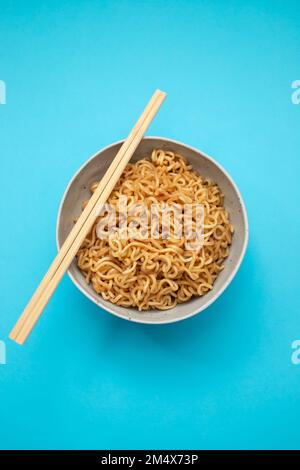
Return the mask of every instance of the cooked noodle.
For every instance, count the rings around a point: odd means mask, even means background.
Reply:
[[[118,202],[121,195],[127,196],[128,204],[141,203],[150,208],[151,204],[177,204],[181,206],[185,204],[202,204],[204,208],[204,243],[200,250],[187,249],[184,238],[153,239],[149,231],[149,239],[129,239],[123,240],[116,237],[103,239],[98,238],[96,228],[99,217],[77,253],[78,266],[84,273],[87,283],[91,283],[96,292],[102,295],[104,299],[123,307],[137,307],[140,311],[152,309],[166,310],[189,300],[194,296],[202,296],[211,289],[216,278],[223,267],[223,263],[228,255],[232,237],[233,228],[229,221],[229,216],[223,205],[224,198],[217,185],[195,173],[184,157],[169,151],[157,149],[152,152],[151,158],[128,164],[120,179],[110,196],[108,203],[115,207],[118,214]],[[97,188],[97,182],[91,185],[91,193]]]

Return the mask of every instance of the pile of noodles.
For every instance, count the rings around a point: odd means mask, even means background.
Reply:
[[[117,211],[119,196],[127,195],[129,205],[133,203],[142,203],[147,205],[164,203],[173,204],[202,204],[204,208],[204,244],[199,251],[186,249],[184,238],[155,239],[151,238],[141,240],[135,239],[122,240],[117,238],[107,239],[98,239],[96,230],[97,220],[77,254],[78,265],[84,274],[87,282],[106,300],[123,307],[137,307],[140,311],[152,309],[166,310],[189,300],[194,296],[202,296],[211,289],[216,278],[223,267],[223,263],[229,253],[233,230],[228,214],[223,205],[224,198],[217,185],[195,173],[184,157],[172,152],[158,149],[152,151],[151,159],[144,159],[132,164],[128,164],[119,181],[110,196],[108,203],[115,206]],[[95,190],[97,183],[91,185],[91,193]]]

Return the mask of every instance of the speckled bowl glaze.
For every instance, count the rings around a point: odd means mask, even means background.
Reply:
[[[235,230],[229,256],[226,260],[224,269],[219,275],[214,284],[213,289],[202,297],[196,297],[167,311],[154,310],[141,312],[134,308],[126,308],[115,305],[105,300],[92,289],[86,282],[77,265],[74,259],[67,273],[76,286],[92,301],[105,310],[124,319],[142,323],[153,324],[169,323],[185,319],[199,313],[215,301],[230,283],[238,270],[246,250],[248,239],[248,224],[245,206],[240,193],[235,183],[225,170],[215,161],[211,157],[196,149],[179,142],[170,139],[159,137],[147,137],[142,140],[131,161],[136,161],[150,154],[154,148],[167,149],[179,153],[188,159],[194,169],[204,176],[210,178],[218,184],[225,196],[225,207],[229,212],[231,222],[234,226]],[[98,152],[85,163],[72,178],[64,194],[59,210],[57,221],[57,245],[59,249],[73,226],[73,221],[81,212],[81,202],[90,197],[89,187],[92,182],[101,179],[123,142],[119,141],[108,146]]]

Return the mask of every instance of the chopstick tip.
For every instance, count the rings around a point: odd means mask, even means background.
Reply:
[[[9,338],[16,343],[20,345],[23,345],[24,343],[25,342],[19,339],[18,338],[18,334],[14,334],[16,333],[13,331],[11,331],[10,335],[9,333]]]
[[[168,94],[160,89],[157,89],[156,92],[164,96],[164,99],[167,95]]]

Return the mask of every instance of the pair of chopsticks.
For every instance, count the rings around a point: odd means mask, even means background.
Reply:
[[[164,92],[156,90],[135,125],[117,153],[113,161],[81,214],[41,282],[14,327],[9,336],[13,340],[20,344],[25,342],[65,272],[66,272],[88,233],[91,229],[97,217],[99,206],[104,205],[130,159],[141,141],[143,136],[159,109],[166,96]]]

